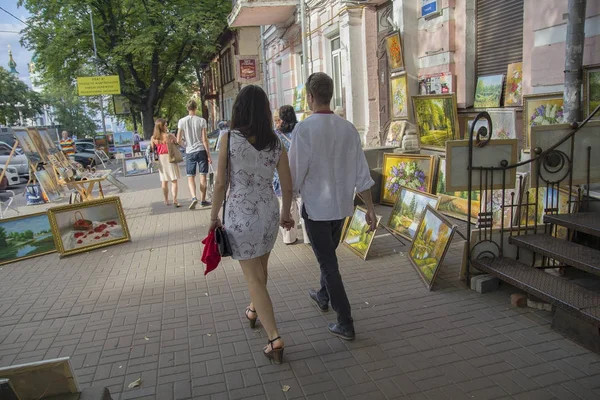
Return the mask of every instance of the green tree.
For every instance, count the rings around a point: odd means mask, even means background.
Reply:
[[[42,102],[38,93],[32,90],[23,82],[4,68],[0,66],[0,121],[9,125],[20,124],[20,111],[23,119],[32,118],[42,111]]]
[[[23,232],[23,238],[27,240],[33,239],[34,237],[34,232],[30,230],[25,230],[27,231]]]
[[[87,135],[93,135],[96,130],[96,124],[90,116],[98,109],[98,105],[94,103],[86,98],[77,96],[76,88],[72,85],[68,84],[51,83],[45,86],[42,94],[45,104],[53,107],[54,111],[55,119],[52,123],[61,125],[63,129],[74,135],[81,138]]]
[[[1,227],[0,228],[0,247],[4,247],[7,246],[7,240],[6,242],[7,237],[5,228]]]
[[[28,26],[23,33],[23,44],[37,54],[37,69],[47,78],[63,82],[72,82],[83,69],[92,65],[94,58],[90,22],[90,9],[93,15],[100,70],[100,75],[119,75],[122,94],[129,99],[134,109],[141,111],[144,135],[147,139],[152,133],[159,102],[164,98],[171,86],[179,79],[186,81],[193,79],[195,68],[203,58],[214,51],[216,40],[226,25],[226,19],[231,7],[231,2],[226,0],[200,0],[196,1],[178,0],[145,0],[140,2],[132,0],[19,0],[19,5],[24,5],[31,14]]]

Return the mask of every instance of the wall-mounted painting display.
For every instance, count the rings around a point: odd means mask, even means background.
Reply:
[[[405,73],[390,77],[390,86],[391,90],[390,97],[392,118],[399,119],[408,119],[408,100],[407,77],[406,73]]]
[[[595,65],[584,66],[583,75],[583,119],[587,118],[600,104],[600,64]],[[600,112],[593,118],[596,119],[600,119]]]
[[[412,96],[414,114],[418,128],[421,147],[439,150],[443,150],[445,146],[446,141],[454,139],[458,131],[458,124],[456,98],[455,94],[441,95]]]
[[[404,187],[422,192],[431,193],[433,181],[435,156],[415,155],[389,154],[384,154],[383,169],[383,187],[381,193],[381,204],[393,206],[396,202],[400,193],[401,188]]]
[[[587,184],[589,178],[589,183],[600,183],[600,157],[595,156],[594,149],[600,142],[600,121],[590,121],[576,133],[573,151],[574,156],[572,162],[572,183],[576,185]],[[538,186],[546,186],[546,181],[553,183],[558,183],[562,186],[568,186],[570,178],[570,164],[567,158],[561,159],[558,165],[553,165],[556,160],[553,156],[539,161],[542,163],[541,175],[539,180],[539,184],[535,183],[538,175],[538,162],[531,163],[532,175],[532,181]],[[543,151],[548,150],[573,131],[569,124],[562,124],[550,126],[537,126],[532,128],[531,139],[531,149],[539,148]],[[561,157],[571,157],[571,139],[556,147],[555,151],[562,152],[563,156],[559,153],[553,153]],[[588,147],[592,147],[589,154],[590,162],[588,166]]]
[[[403,55],[401,38],[399,32],[395,32],[386,38],[386,54],[387,52],[389,70],[392,72],[404,69]]]
[[[447,192],[446,187],[446,157],[440,157],[437,170],[436,179],[436,193],[440,200],[437,210],[443,214],[464,221],[468,221],[468,202],[470,197],[472,201],[472,208],[471,213],[472,217],[470,222],[476,224],[480,208],[480,191],[471,191],[470,196],[468,191]]]
[[[37,180],[46,194],[49,201],[56,201],[60,199],[64,196],[62,189],[55,177],[54,173],[50,173],[45,170],[40,170],[35,172],[35,176]]]
[[[130,235],[119,197],[106,198],[48,209],[48,214],[57,250],[62,256],[69,255],[130,241]]]
[[[419,91],[419,95],[442,94],[447,94],[453,92],[453,80],[451,72],[444,72],[442,73],[426,75],[418,75]]]
[[[34,143],[31,139],[29,135],[28,130],[23,128],[13,128],[13,133],[19,144],[24,154],[31,164],[36,164],[42,162],[42,158],[39,152]]]
[[[373,240],[375,236],[376,231],[369,232],[369,226],[366,221],[366,210],[360,207],[356,207],[354,213],[345,233],[343,243],[349,247],[354,252],[362,258],[366,259]],[[377,216],[377,226],[379,224],[381,217]]]
[[[35,213],[37,214],[24,215],[12,218],[4,219],[0,219],[0,265],[6,264],[50,253],[55,252],[56,250],[52,235],[51,226],[46,213]]]
[[[529,151],[531,142],[531,127],[536,126],[561,124],[563,121],[563,108],[564,102],[563,97],[563,93],[559,92],[554,93],[530,95],[523,96],[523,117],[524,129],[525,151]]]
[[[122,157],[125,158],[132,158],[134,154],[132,146],[125,146],[123,147],[116,147],[115,149],[115,153],[118,154],[122,154]]]
[[[438,197],[433,195],[402,187],[400,194],[389,218],[388,227],[407,239],[412,240],[428,205],[433,208],[437,209],[439,201]]]
[[[125,176],[133,176],[147,174],[152,173],[151,168],[144,157],[137,157],[139,158],[127,159],[123,159],[123,170]]]
[[[134,136],[133,132],[117,132],[113,134],[114,146],[132,146],[134,143]]]
[[[503,183],[508,187],[514,187],[516,183],[516,168],[508,168],[505,173],[505,183],[503,179],[504,171],[500,169],[503,161],[507,161],[509,166],[516,164],[518,155],[517,145],[518,139],[499,139],[490,141],[483,147],[474,146],[472,154],[473,160],[473,167],[482,168],[499,168],[493,172],[484,171],[475,168],[471,171],[472,179],[472,190],[503,189]],[[446,185],[448,191],[461,191],[468,190],[469,164],[469,140],[457,140],[446,142]],[[483,182],[484,188],[480,187]]]
[[[504,76],[503,74],[499,75],[494,75],[478,77],[475,96],[474,108],[481,108],[500,107],[503,86]]]
[[[417,271],[424,281],[429,290],[431,290],[442,265],[445,256],[455,231],[455,227],[451,225],[448,221],[432,208],[428,206],[412,243],[409,253],[409,259]]]
[[[522,106],[522,62],[517,63],[513,63],[508,65],[506,84],[504,106]]]

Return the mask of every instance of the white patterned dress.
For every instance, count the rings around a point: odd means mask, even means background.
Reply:
[[[225,229],[230,240],[233,254],[232,258],[236,260],[246,260],[262,256],[273,249],[278,233],[280,215],[279,204],[272,185],[275,170],[278,163],[282,150],[280,145],[275,149],[258,151],[238,131],[232,131],[230,137],[230,156],[229,160],[230,182],[228,197],[226,203]]]

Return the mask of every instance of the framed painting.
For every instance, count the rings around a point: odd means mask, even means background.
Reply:
[[[152,172],[150,165],[149,166],[145,157],[136,157],[138,158],[123,159],[123,171],[125,176],[134,176],[148,174]]]
[[[455,232],[455,227],[451,224],[435,210],[427,205],[424,215],[418,228],[409,251],[409,259],[425,283],[428,289],[431,290],[442,265],[445,256]]]
[[[522,61],[517,63],[513,63],[508,65],[507,73],[506,78],[506,84],[504,102],[504,106],[509,107],[518,107],[522,105]]]
[[[391,77],[390,80],[390,87],[391,91],[390,95],[392,119],[408,119],[408,101],[407,76],[405,72]]]
[[[79,253],[130,241],[130,234],[119,197],[110,197],[102,199],[95,200],[52,208],[47,210],[57,250],[63,256]]]
[[[43,128],[39,129],[38,130],[39,134],[44,145],[50,155],[56,154],[57,153],[61,151],[53,140],[47,129]]]
[[[48,197],[49,201],[56,201],[64,197],[64,194],[62,188],[56,179],[54,173],[44,170],[39,170],[35,172],[35,176],[37,180]]]
[[[484,147],[473,146],[473,167],[494,168],[499,168],[489,174],[478,169],[472,169],[472,190],[490,190],[503,188],[504,170],[500,169],[502,161],[507,161],[509,166],[517,163],[518,152],[517,147],[518,139],[499,139],[489,141]],[[455,140],[446,143],[446,190],[454,192],[468,190],[469,140]],[[507,187],[514,187],[516,183],[516,168],[506,169],[505,183]],[[479,187],[483,181],[487,185],[483,188]]]
[[[491,228],[501,228],[503,225],[506,229],[512,226],[518,226],[519,207],[522,201],[521,197],[526,186],[527,188],[529,173],[517,173],[517,181],[514,188],[507,188],[503,193],[502,189],[483,192],[482,204],[484,205],[484,211],[491,214]]]
[[[388,223],[388,227],[393,230],[401,236],[412,241],[421,220],[422,220],[425,210],[428,205],[434,209],[437,209],[439,202],[439,198],[434,195],[428,194],[404,187],[402,187],[396,203],[391,213]]]
[[[47,148],[37,128],[28,128],[27,131],[32,144],[39,154],[43,162],[48,162],[48,157],[49,153]]]
[[[369,232],[369,227],[366,221],[366,209],[357,206],[344,234],[343,243],[351,249],[351,250],[362,258],[366,260],[370,248],[375,235],[376,231]],[[377,215],[377,226],[379,224],[381,217]]]
[[[115,154],[119,155],[119,154],[124,158],[133,158],[134,153],[133,151],[133,147],[131,146],[126,146],[122,147],[116,147],[115,150]]]
[[[504,77],[504,74],[494,75],[478,77],[475,95],[474,108],[481,108],[500,107]]]
[[[24,400],[58,398],[79,398],[80,388],[69,357],[63,357],[17,365],[13,365],[0,368],[0,377],[9,379],[18,395],[18,399]],[[2,400],[8,400],[3,394]]]
[[[390,125],[388,129],[388,132],[386,140],[386,146],[401,146],[402,137],[404,129],[406,122],[404,121],[391,121]]]
[[[563,97],[563,93],[559,92],[552,93],[531,95],[523,95],[523,113],[524,135],[525,146],[523,151],[528,152],[531,146],[531,129],[533,126],[561,124],[563,121],[563,108],[564,102]]]
[[[600,104],[600,64],[583,66],[583,119],[587,118]],[[600,119],[600,112],[593,118],[596,119]]]
[[[455,139],[458,131],[457,107],[455,94],[412,96],[413,109],[418,130],[419,139],[422,147],[438,150],[443,150],[447,141]]]
[[[435,156],[419,155],[384,154],[383,167],[383,175],[381,195],[381,204],[392,206],[396,204],[401,188],[405,187],[427,193],[431,193],[435,168]]]
[[[133,132],[117,132],[113,134],[114,146],[118,147],[119,146],[133,146],[134,142],[134,136]]]
[[[400,33],[397,31],[385,38],[386,44],[386,51],[388,60],[388,64],[390,72],[394,72],[396,71],[403,70],[404,68],[402,45]]]
[[[541,187],[537,188],[533,187],[523,194],[521,208],[519,212],[520,222],[520,226],[531,226],[544,224],[543,219],[545,214],[563,214],[576,213],[579,207],[579,199],[577,194],[574,190],[569,196],[568,190],[562,188],[558,189],[554,187]],[[537,203],[537,213],[536,210],[536,201]]]
[[[463,191],[449,192],[446,189],[446,157],[440,156],[437,168],[436,179],[436,188],[435,192],[439,199],[439,204],[437,208],[438,212],[448,216],[454,218],[464,221],[468,221],[468,202],[470,197],[472,201],[472,215],[470,223],[476,224],[480,208],[480,191],[473,191],[469,194],[467,190]]]
[[[516,122],[516,111],[513,109],[487,109],[486,111],[488,112],[492,121],[492,139],[517,139]]]
[[[0,219],[0,265],[6,264],[39,256],[55,252],[56,249],[52,234],[51,226],[48,217],[45,213],[34,213],[36,214],[24,215],[6,219]]]
[[[42,162],[42,158],[38,150],[33,142],[30,137],[27,129],[23,128],[13,128],[13,133],[19,144],[24,154],[28,160],[31,164],[36,165],[41,162]]]

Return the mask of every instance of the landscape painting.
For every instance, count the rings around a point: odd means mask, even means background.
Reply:
[[[600,64],[596,65],[584,67],[583,82],[583,97],[584,119],[594,111],[600,104]],[[595,115],[594,119],[600,119],[600,112]]]
[[[422,220],[425,210],[428,205],[436,210],[439,200],[436,196],[417,191],[403,187],[401,190],[399,197],[393,209],[388,223],[388,227],[400,235],[409,240],[413,239],[420,222]]]
[[[391,72],[403,69],[404,67],[402,48],[401,38],[399,32],[395,32],[386,38],[386,47],[388,59],[388,65]]]
[[[557,91],[556,93],[529,95],[523,96],[524,106],[523,112],[524,130],[525,150],[528,151],[531,143],[531,127],[536,126],[561,124],[563,121],[563,106],[564,104],[563,93]]]
[[[40,128],[42,129],[38,129],[39,134],[42,140],[43,144],[51,155],[58,153],[60,150],[52,139],[46,128]]]
[[[51,173],[45,170],[40,170],[35,172],[35,176],[37,180],[46,194],[49,201],[56,201],[62,198],[63,194],[62,189],[55,177],[54,173]]]
[[[446,215],[460,220],[467,221],[468,219],[468,205],[469,191],[449,192],[446,191],[446,161],[445,157],[440,157],[437,173],[436,192],[439,198],[439,205],[437,209],[440,212]],[[480,208],[480,191],[473,191],[470,196],[472,200],[472,214],[471,223],[476,223]]]
[[[500,75],[494,75],[478,77],[475,96],[474,108],[500,107],[504,77],[501,73]]]
[[[133,147],[131,146],[127,146],[123,147],[116,147],[115,150],[116,154],[123,154],[121,155],[125,158],[132,158],[134,154],[133,151]]]
[[[42,158],[38,150],[35,146],[28,133],[27,129],[18,128],[14,128],[13,133],[19,144],[24,154],[30,163],[35,165],[42,161]]]
[[[125,176],[131,176],[147,174],[152,173],[151,168],[144,157],[137,157],[139,158],[128,159],[124,159],[123,162],[124,166],[123,170]]]
[[[134,137],[133,132],[117,132],[113,134],[114,145],[117,146],[132,146],[134,143]]]
[[[369,227],[366,221],[366,210],[360,207],[356,207],[354,213],[346,231],[344,238],[343,243],[348,246],[351,250],[364,259],[366,259],[373,240],[375,236],[376,231],[369,232]],[[377,220],[377,226],[381,218],[378,215]]]
[[[447,94],[443,95],[412,96],[414,114],[418,128],[421,147],[440,150],[444,149],[446,141],[454,139],[457,132],[458,124],[456,98],[456,94]]]
[[[0,265],[6,264],[50,253],[55,252],[56,250],[51,230],[51,226],[46,213],[37,213],[35,214],[20,216],[13,218],[0,220]]]
[[[407,78],[405,73],[390,78],[391,96],[390,94],[391,104],[391,110],[392,118],[397,119],[408,119],[408,101]]]
[[[381,203],[385,205],[395,206],[402,187],[405,187],[422,192],[431,193],[434,173],[434,156],[416,155],[384,154],[383,171],[383,176],[381,196]]]
[[[522,61],[517,63],[513,63],[508,65],[507,76],[504,105],[508,107],[510,106],[517,107],[522,105]]]
[[[418,228],[411,247],[409,251],[409,259],[424,281],[429,290],[431,290],[442,265],[445,256],[455,231],[455,228],[433,209],[428,206],[425,211],[424,216]]]
[[[519,212],[521,227],[533,227],[537,223],[538,226],[544,224],[543,218],[545,214],[567,214],[577,212],[578,208],[578,197],[576,193],[569,194],[567,190],[563,189],[557,189],[553,187],[541,187],[537,188],[533,187],[523,196],[523,203]],[[567,234],[567,229],[563,227],[558,227],[558,237],[566,238]],[[537,215],[536,212],[536,198],[537,200]],[[546,210],[556,210],[551,212]]]

